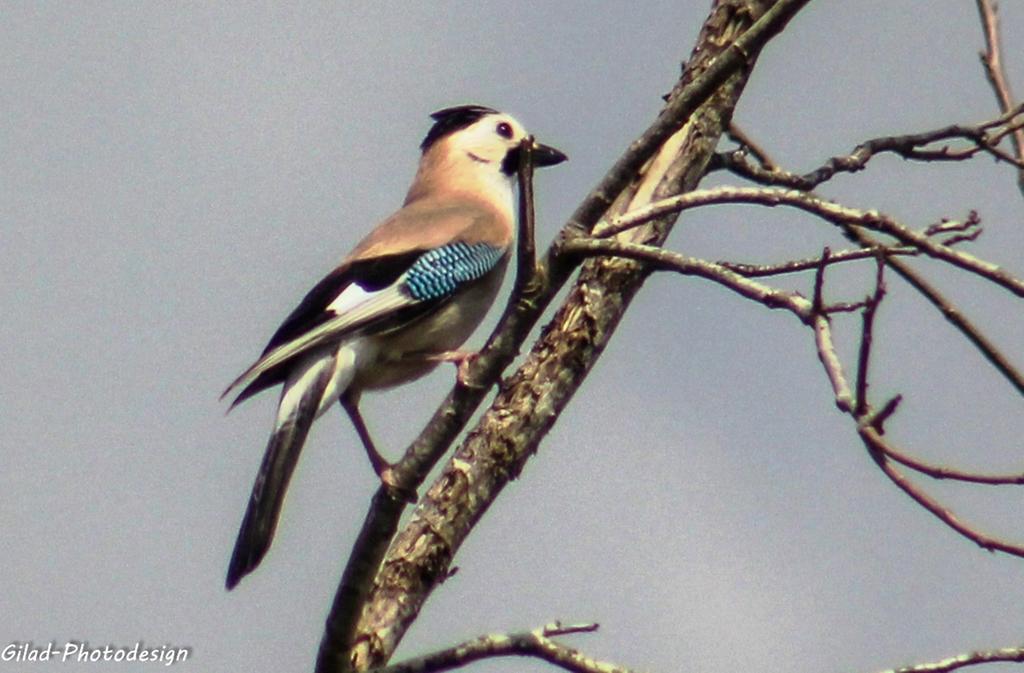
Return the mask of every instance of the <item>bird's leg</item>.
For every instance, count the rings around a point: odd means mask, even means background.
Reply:
[[[457,378],[459,383],[465,387],[474,387],[469,376],[469,370],[474,360],[478,357],[479,353],[474,351],[452,350],[438,353],[427,354],[424,358],[431,361],[444,362],[450,362],[456,364],[457,368]]]
[[[386,475],[390,475],[391,466],[377,450],[370,436],[364,421],[358,408],[358,398],[347,390],[338,398],[341,405],[346,412],[354,426],[375,472],[383,481],[387,482]]]
[[[370,436],[365,423],[358,408],[358,396],[347,390],[339,397],[339,402],[351,420],[362,443],[373,468],[383,484],[397,492],[404,499],[409,502],[416,502],[416,493],[405,488],[397,482],[392,466],[377,450]]]

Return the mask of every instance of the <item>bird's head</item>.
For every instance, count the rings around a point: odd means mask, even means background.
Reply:
[[[513,117],[490,108],[476,105],[465,105],[443,109],[431,115],[435,122],[421,145],[425,158],[432,154],[442,155],[448,162],[470,166],[475,170],[495,173],[499,172],[508,177],[514,176],[518,167],[520,142],[528,135],[524,127]],[[556,165],[568,159],[565,154],[554,148],[535,142],[533,153],[534,164],[539,167]]]
[[[512,191],[519,163],[521,142],[528,134],[522,125],[510,115],[480,105],[465,105],[443,109],[430,115],[435,122],[421,144],[423,154],[416,177],[407,195],[406,204],[431,194],[469,194],[493,203],[507,211],[512,212]],[[567,159],[566,155],[556,149],[535,142],[532,156],[536,167],[557,165]]]

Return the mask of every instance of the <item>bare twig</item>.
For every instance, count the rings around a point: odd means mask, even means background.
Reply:
[[[888,456],[894,451],[882,437],[876,429],[869,424],[859,424],[858,429],[859,434],[884,474],[898,487],[920,505],[953,530],[988,551],[998,551],[1011,555],[1024,558],[1024,546],[1012,544],[993,536],[988,535],[963,522],[953,513],[917,486],[898,470]]]
[[[835,302],[825,304],[822,308],[822,312],[826,315],[831,315],[837,313],[850,313],[860,311],[866,308],[872,300],[871,296],[862,300],[853,302]]]
[[[997,146],[1005,136],[1024,133],[1024,119],[1017,118],[1024,113],[1024,105],[1018,105],[995,119],[973,125],[952,125],[926,132],[896,136],[886,136],[864,141],[849,154],[833,156],[817,169],[803,175],[779,169],[769,170],[760,165],[753,165],[742,151],[723,152],[715,156],[717,166],[764,185],[788,187],[809,192],[838,173],[853,173],[864,169],[870,160],[879,154],[892,153],[908,160],[921,161],[965,161],[981,153],[987,153],[997,159],[1021,168],[1024,164],[1024,159],[1006,153]],[[927,145],[961,139],[969,145],[956,149],[945,146],[928,150]]]
[[[824,271],[828,264],[829,254],[824,252],[816,275],[813,297],[811,301],[795,293],[787,292],[758,283],[716,264],[659,248],[616,240],[596,239],[576,239],[566,244],[564,254],[621,256],[646,262],[654,268],[705,278],[724,286],[740,295],[769,307],[785,309],[813,328],[818,354],[832,387],[836,405],[843,412],[853,417],[866,448],[887,477],[918,503],[957,532],[987,549],[1024,557],[1024,548],[986,534],[962,522],[951,512],[906,478],[890,461],[905,456],[882,438],[883,424],[895,410],[900,400],[897,395],[875,414],[867,400],[868,367],[874,310],[884,295],[882,272],[884,265],[880,259],[875,292],[865,303],[865,316],[858,367],[857,392],[853,394],[836,351],[823,297]],[[961,480],[988,483],[1015,483],[1011,480],[981,475]],[[961,472],[951,471],[946,478],[968,475]]]
[[[944,245],[951,246],[965,242],[975,241],[983,231],[980,218],[976,210],[971,210],[963,221],[953,221],[946,219],[927,227],[924,231],[925,235],[932,237],[952,234],[940,242]]]
[[[533,657],[547,662],[573,673],[629,673],[629,669],[593,659],[574,649],[554,641],[553,637],[572,634],[594,632],[598,627],[597,623],[566,626],[555,623],[532,631],[507,634],[495,634],[482,636],[450,648],[385,667],[374,669],[374,673],[437,673],[461,667],[483,659],[512,656]]]
[[[623,257],[645,262],[655,269],[672,271],[684,275],[701,277],[718,283],[742,296],[774,309],[781,308],[792,313],[805,323],[809,323],[813,316],[812,303],[799,294],[764,285],[714,263],[657,247],[623,241],[587,238],[580,238],[565,243],[561,253],[568,256],[608,256]]]
[[[923,232],[929,236],[934,236],[953,232],[954,233],[968,234],[980,230],[981,220],[976,210],[970,210],[966,219],[959,221],[952,221],[945,218],[939,222],[928,226]]]
[[[535,279],[537,275],[533,188],[533,154],[534,140],[533,136],[528,136],[519,144],[520,158],[518,173],[519,197],[519,229],[517,243],[517,270],[512,293],[518,297],[529,296],[535,289]]]
[[[886,402],[880,410],[865,415],[865,422],[875,428],[880,434],[884,434],[884,424],[895,412],[902,400],[902,395],[897,394]]]
[[[837,172],[856,172],[864,168],[870,159],[881,153],[893,153],[905,159],[921,161],[961,161],[969,159],[982,152],[988,153],[1001,160],[1016,164],[1016,159],[998,151],[996,145],[1008,130],[1019,128],[1020,120],[1013,119],[1024,110],[1024,106],[1019,106],[1013,110],[1006,110],[1000,117],[974,125],[960,125],[956,124],[925,132],[898,136],[884,136],[867,141],[857,146],[849,155],[833,157],[819,168],[801,177],[811,189],[834,176]],[[957,150],[944,145],[937,149],[926,149],[930,144],[959,139],[967,141],[971,145]]]
[[[778,167],[765,150],[745,133],[735,122],[731,122],[727,132],[728,136],[744,150],[756,159],[762,168],[768,171],[775,171]]]
[[[950,480],[989,485],[1024,485],[1024,473],[1009,475],[1002,475],[975,473],[942,466],[931,465],[897,450],[888,445],[884,450],[886,455],[893,460],[917,472],[938,480]]]
[[[832,335],[831,326],[826,316],[820,315],[815,317],[813,324],[816,350],[820,361],[833,390],[834,400],[837,408],[844,413],[851,413],[853,409],[854,398],[844,373],[841,361],[838,356]]]
[[[869,407],[867,397],[869,364],[873,338],[874,318],[878,307],[885,293],[884,274],[885,264],[883,258],[878,258],[874,295],[868,299],[862,315],[862,329],[858,361],[856,389],[856,399],[855,416],[860,417],[866,414]]]
[[[824,259],[820,257],[794,260],[776,264],[759,265],[721,260],[714,263],[747,277],[763,277],[794,273],[819,269]],[[831,252],[825,263],[829,266],[845,262],[861,260],[868,258],[875,258],[881,255],[886,257],[895,255],[904,256],[917,256],[921,252],[912,246],[884,246],[880,245],[875,247]]]
[[[1014,108],[1013,97],[1003,64],[997,3],[993,0],[976,0],[985,38],[985,50],[979,53],[986,76],[993,90],[1000,108],[1006,114]],[[1011,137],[1015,158],[1024,165],[1024,130],[1019,127],[1012,132]],[[1024,193],[1024,166],[1018,164],[1018,185]]]
[[[708,205],[732,203],[750,203],[772,207],[781,205],[799,209],[845,227],[861,227],[891,236],[906,245],[914,246],[929,256],[946,262],[987,279],[1024,298],[1024,280],[1014,276],[1001,267],[933,240],[924,233],[910,229],[894,219],[875,210],[860,210],[843,206],[795,189],[781,189],[725,186],[695,191],[661,200],[613,219],[609,226],[602,229],[599,236],[608,237],[666,214]]]
[[[824,308],[824,276],[831,257],[830,251],[826,246],[816,268],[813,289],[811,326],[814,332],[816,349],[821,363],[832,386],[836,405],[843,413],[849,413],[852,409],[853,398],[842,370],[842,365],[837,354],[831,332],[831,324]]]
[[[823,250],[817,266],[815,272],[812,300],[812,312],[816,316],[825,314],[823,308],[824,304],[823,295],[824,277],[826,269],[831,257],[831,250],[826,246]]]
[[[893,397],[877,413],[866,402],[866,368],[860,380],[865,382],[859,394],[856,410],[851,404],[850,388],[831,340],[831,330],[826,315],[817,315],[813,323],[818,354],[832,386],[837,407],[855,418],[861,439],[869,453],[889,479],[919,504],[961,535],[986,549],[1024,557],[1024,547],[990,536],[962,522],[952,513],[906,478],[892,463],[897,462],[935,479],[950,479],[987,484],[1023,483],[1024,475],[987,475],[934,467],[905,455],[883,439],[885,422],[895,411],[902,397]],[[1000,372],[1024,395],[1024,379],[1000,351],[937,290],[895,255],[884,255],[884,261],[923,295],[980,350]],[[736,172],[763,184],[813,187],[810,180],[779,170],[772,173],[752,165],[742,154],[719,155],[727,166],[730,162],[744,167]],[[973,653],[935,664],[899,669],[903,673],[952,670],[961,666],[992,661],[1019,661],[1020,650],[1004,650],[1005,657],[988,658],[994,653]],[[979,223],[973,210],[963,223],[944,222],[926,229],[925,236],[959,231],[973,236],[972,228]],[[877,249],[879,243],[862,228],[843,224],[846,235],[866,250]],[[824,256],[817,261],[816,270],[815,302],[820,305],[823,270],[829,260]],[[988,128],[1007,122],[1012,115],[1008,114],[982,127]],[[946,244],[957,242],[955,235]]]
[[[1002,662],[1011,663],[1015,662],[1019,663],[1024,662],[1024,647],[1015,647],[984,651],[976,651],[958,655],[937,662],[912,665],[882,672],[883,673],[947,673],[963,667]]]
[[[955,327],[973,344],[992,365],[1020,394],[1024,396],[1024,376],[1001,350],[968,318],[933,285],[924,279],[921,275],[902,260],[888,256],[885,263],[928,300],[941,314],[949,322]],[[850,228],[848,233],[859,243],[866,248],[876,246],[877,242],[864,231]]]

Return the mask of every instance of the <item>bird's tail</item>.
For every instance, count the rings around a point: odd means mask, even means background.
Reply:
[[[269,440],[262,463],[259,469],[229,565],[225,586],[230,590],[246,575],[257,567],[267,552],[272,541],[287,488],[311,425],[318,415],[335,371],[335,358],[328,357],[312,361],[296,379],[291,379],[285,384],[274,429]]]

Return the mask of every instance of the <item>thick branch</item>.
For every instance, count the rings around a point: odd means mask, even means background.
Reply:
[[[742,26],[740,12],[749,16],[760,12],[763,5],[771,6],[754,24],[741,33],[716,35],[725,41],[717,45],[705,45],[705,53],[715,53],[714,61],[702,59],[702,68],[688,68],[684,71],[680,89],[671,96],[668,104],[651,127],[631,145],[577,210],[570,219],[569,226],[578,233],[588,233],[594,224],[608,209],[625,186],[635,179],[643,165],[694,113],[707,100],[732,76],[745,67],[749,71],[762,47],[785,27],[788,23],[810,0],[779,0],[773,3],[757,2],[717,2],[712,15],[722,9],[737,12],[736,27]]]

